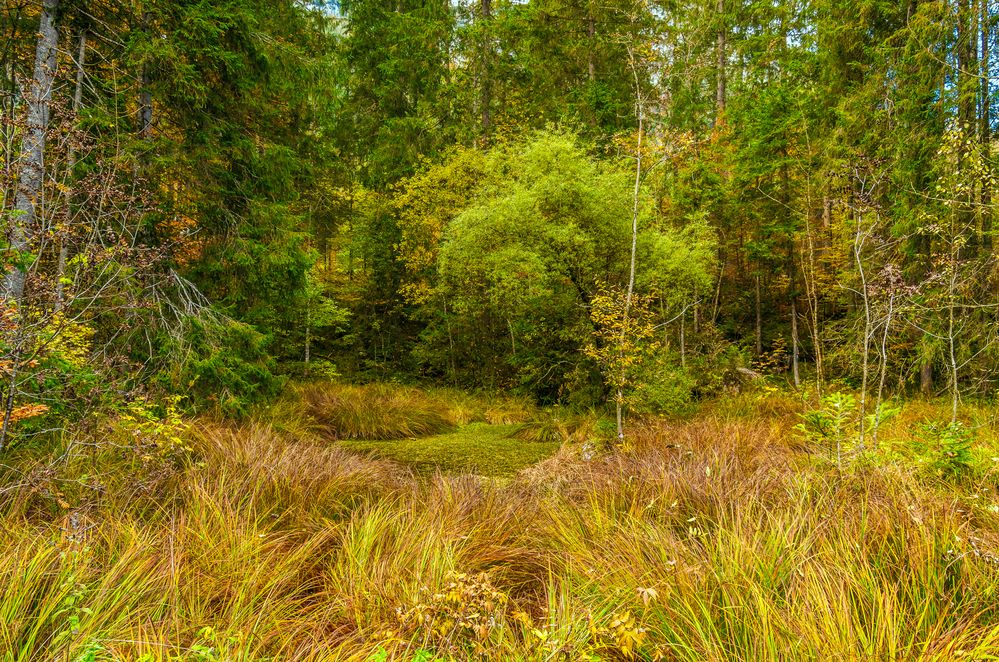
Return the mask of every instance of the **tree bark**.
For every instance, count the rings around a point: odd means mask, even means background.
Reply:
[[[957,0],[957,42],[956,47],[958,63],[957,77],[958,81],[958,117],[961,131],[974,131],[976,103],[979,84],[976,58],[974,53],[977,47],[977,41],[973,25],[976,21],[977,17],[970,7],[970,0]]]
[[[620,342],[623,347],[625,341],[624,334],[628,328],[636,276],[638,222],[640,211],[640,198],[643,169],[644,105],[636,64],[631,53],[636,99],[635,104],[637,120],[637,141],[635,175],[633,194],[629,276]],[[622,412],[623,404],[623,377],[619,382],[616,398],[616,414],[617,432],[619,441],[623,441],[624,437]]]
[[[481,57],[480,105],[481,127],[481,141],[483,146],[488,146],[491,129],[491,102],[492,58],[490,34],[488,26],[492,16],[491,7],[491,0],[480,0],[479,10],[482,34]]]
[[[718,31],[716,37],[716,111],[714,123],[720,122],[724,113],[726,102],[726,62],[727,64],[725,13],[724,0],[717,0],[716,8],[718,25]]]
[[[311,300],[306,301],[306,317],[305,330],[304,353],[303,377],[310,377],[311,357]]]
[[[800,354],[799,344],[798,321],[797,307],[795,299],[792,297],[791,304],[792,340],[792,372],[795,388],[800,388],[799,354]]]
[[[808,253],[806,261],[804,254],[800,257],[803,265],[807,264],[807,268],[802,269],[802,274],[805,287],[814,357],[815,375],[817,394],[821,397],[824,375],[822,345],[819,318],[819,298],[817,276],[816,243],[816,232],[813,228],[810,219],[810,215],[806,215],[806,236]],[[822,215],[826,214],[824,201]]]
[[[685,309],[681,312],[680,331],[679,341],[680,347],[680,359],[682,368],[686,368],[686,311]]]
[[[992,228],[991,189],[990,185],[991,173],[991,108],[990,85],[991,68],[990,57],[990,27],[989,4],[987,0],[979,0],[980,8],[980,37],[981,41],[980,58],[981,107],[980,118],[980,139],[985,157],[985,173],[981,183],[982,235],[982,244],[987,255],[991,252],[992,244],[991,232]]]
[[[594,83],[596,78],[595,63],[595,34],[596,36],[595,20],[591,6],[589,10],[589,15],[587,20],[588,54],[588,79],[590,83]]]
[[[760,276],[757,274],[755,278],[755,355],[758,357],[762,355],[762,321],[761,298]]]
[[[595,62],[596,44],[596,24],[594,13],[593,2],[588,2],[587,13],[587,71],[588,81],[592,87],[596,81],[596,66]],[[597,117],[596,108],[594,105],[590,110],[589,122],[591,127],[597,127]]]
[[[141,73],[141,85],[139,98],[138,121],[138,134],[141,139],[148,140],[151,136],[151,132],[153,121],[153,109],[152,96],[150,88],[151,80],[148,64],[143,62]],[[150,30],[151,16],[150,12],[144,12],[142,20],[143,30],[148,34]]]
[[[881,361],[878,387],[875,405],[875,410],[874,421],[872,432],[872,445],[877,449],[879,431],[882,415],[882,410],[884,391],[888,367],[887,360],[888,342],[894,311],[895,292],[893,288],[889,295],[888,308],[884,323],[884,327],[881,341],[880,352],[880,357]]]
[[[16,253],[24,253],[28,251],[36,233],[43,199],[44,155],[49,116],[49,109],[57,63],[58,34],[57,15],[60,0],[43,0],[35,58],[34,75],[27,104],[28,110],[26,133],[22,143],[20,169],[14,205],[14,218],[9,225],[9,249]],[[7,303],[20,302],[24,295],[26,272],[23,266],[16,266],[5,276],[3,297]]]
[[[863,249],[869,230],[862,228],[862,222],[863,214],[855,210],[856,223],[853,247],[854,258],[861,287],[860,293],[862,300],[864,312],[864,321],[862,351],[862,380],[860,397],[859,422],[859,444],[862,451],[865,445],[867,404],[867,395],[869,380],[869,359],[870,343],[873,330],[873,325],[871,313],[870,292],[863,262]]]
[[[923,396],[928,397],[932,396],[934,387],[933,384],[933,374],[932,361],[924,358],[920,365],[920,391]]]

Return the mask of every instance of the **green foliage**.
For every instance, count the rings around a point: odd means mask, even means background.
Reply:
[[[354,158],[365,184],[380,189],[404,176],[411,174],[419,160],[442,146],[454,129],[450,121],[453,111],[450,97],[456,89],[448,84],[448,48],[453,39],[455,17],[449,4],[440,0],[420,2],[410,0],[391,7],[378,0],[350,0],[343,5],[352,27],[338,45],[343,64],[350,73],[343,113],[346,120],[336,127],[345,152]]]
[[[189,444],[188,434],[190,425],[182,416],[181,403],[183,397],[173,396],[160,406],[142,402],[129,403],[116,421],[117,430],[126,436],[146,460],[152,453],[165,460],[181,460],[193,451]]]
[[[282,379],[275,374],[276,363],[267,351],[267,339],[248,325],[231,320],[201,320],[193,318],[188,320],[182,333],[165,339],[164,350],[171,363],[158,375],[159,382],[170,391],[185,394],[187,406],[194,411],[214,410],[230,416],[245,416],[252,406],[276,395],[282,386]]]
[[[16,377],[18,388],[12,403],[9,434],[11,444],[23,443],[39,432],[66,423],[75,423],[98,407],[110,404],[111,397],[101,392],[102,373],[90,360],[95,331],[93,327],[59,313],[33,322],[37,327],[30,347],[16,349],[5,341],[7,336],[0,338],[0,359],[0,377],[3,383],[2,392],[6,398],[12,377]]]
[[[464,151],[404,183],[400,206],[401,255],[407,271],[401,290],[413,301],[423,303],[418,317],[427,323],[414,354],[425,366],[460,383],[520,389],[547,401],[575,398],[584,406],[602,398],[599,386],[595,397],[577,398],[597,383],[594,367],[583,355],[594,325],[586,311],[597,301],[601,287],[619,287],[626,278],[633,185],[629,175],[591,157],[570,133],[539,133],[527,140],[499,146],[484,154]],[[711,231],[700,222],[676,230],[649,223],[653,213],[643,192],[639,266],[643,300],[673,305],[694,287],[710,283]]]
[[[800,415],[802,420],[794,427],[803,439],[824,449],[831,455],[835,453],[838,460],[842,450],[852,445],[856,440],[856,416],[858,403],[853,395],[839,391],[835,391],[821,398],[819,407],[804,412]]]
[[[595,294],[597,276],[623,273],[629,211],[628,183],[625,176],[607,170],[588,157],[569,135],[543,133],[530,142],[493,150],[488,169],[505,175],[480,193],[474,204],[456,216],[446,231],[439,258],[438,316],[434,320],[435,340],[453,344],[458,355],[449,357],[464,373],[493,386],[521,386],[549,396],[558,392],[565,380],[566,368],[574,363],[589,322],[581,307]]]
[[[628,398],[629,410],[638,415],[675,415],[689,412],[694,404],[694,395],[698,384],[690,369],[681,366],[679,359],[674,353],[665,351],[659,353],[641,367],[635,379],[636,385],[634,391]]]
[[[915,446],[921,460],[930,473],[946,479],[959,479],[967,477],[974,465],[973,449],[975,440],[973,430],[958,421],[945,423],[939,422],[927,422],[918,429]]]

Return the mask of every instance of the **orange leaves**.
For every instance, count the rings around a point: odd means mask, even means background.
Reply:
[[[46,404],[33,403],[14,408],[11,412],[9,422],[13,424],[26,419],[40,416],[48,412],[49,408]]]
[[[173,255],[178,264],[182,266],[189,264],[200,257],[204,248],[204,240],[196,238],[197,221],[189,216],[182,213],[175,215],[159,224],[159,229],[165,236],[166,241],[173,246]]]

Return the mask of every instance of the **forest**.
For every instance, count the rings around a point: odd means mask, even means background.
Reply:
[[[999,0],[12,0],[0,3],[0,662],[233,661],[995,660],[999,658],[999,231]]]

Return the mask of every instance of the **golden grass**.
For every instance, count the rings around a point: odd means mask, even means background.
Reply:
[[[991,474],[956,484],[931,479],[895,455],[874,456],[840,470],[808,453],[786,433],[789,415],[777,407],[765,418],[705,414],[685,422],[647,424],[631,433],[629,450],[590,457],[574,444],[505,484],[469,476],[418,479],[397,465],[358,457],[338,447],[257,424],[239,428],[204,423],[191,432],[193,452],[186,458],[140,459],[109,441],[29,463],[23,456],[17,472],[7,471],[0,497],[0,660],[367,660],[371,659],[612,660],[988,660],[999,656],[999,503]]]
[[[395,384],[379,383],[360,385],[332,383],[311,383],[299,387],[293,399],[279,404],[272,412],[272,417],[283,425],[297,421],[310,420],[322,435],[336,439],[396,439],[429,436],[446,432],[456,427],[478,422],[500,425],[523,423],[533,414],[534,406],[518,398],[475,396],[450,389],[438,388],[427,390]]]

